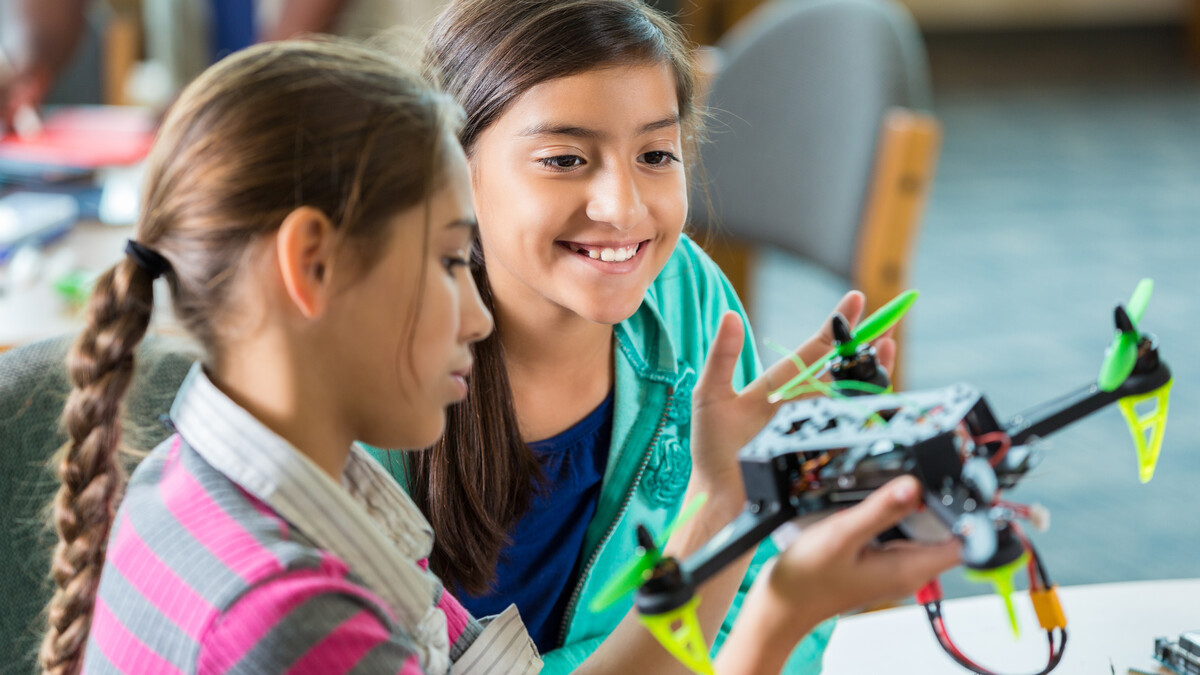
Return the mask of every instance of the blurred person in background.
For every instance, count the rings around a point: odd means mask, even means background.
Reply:
[[[142,5],[146,58],[165,69],[165,87],[171,96],[211,63],[256,42],[278,40],[308,33],[329,33],[362,39],[395,27],[417,27],[432,21],[446,0],[216,0],[143,0]],[[90,0],[6,0],[0,4],[0,130],[14,128],[25,135],[37,130],[37,110],[74,56],[87,28],[88,14],[97,3]]]

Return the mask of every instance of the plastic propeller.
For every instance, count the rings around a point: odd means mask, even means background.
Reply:
[[[1126,307],[1117,306],[1114,313],[1117,332],[1112,343],[1107,352],[1098,377],[1098,385],[1103,391],[1110,392],[1116,390],[1131,374],[1137,362],[1138,346],[1141,337],[1138,326],[1147,306],[1153,290],[1153,280],[1144,278],[1139,283]]]
[[[589,605],[591,611],[598,612],[607,608],[629,593],[638,589],[647,578],[649,574],[663,558],[661,551],[672,534],[695,515],[707,499],[707,494],[699,494],[686,505],[656,541],[642,524],[637,526],[637,537],[639,545],[634,559],[617,573],[601,590],[593,599]]]
[[[810,379],[836,356],[846,357],[853,356],[860,345],[871,342],[882,335],[904,315],[916,300],[919,294],[916,290],[910,289],[895,297],[859,324],[854,332],[843,331],[844,325],[834,328],[834,336],[837,343],[836,348],[815,361],[785,384],[771,393],[768,400],[773,403],[790,398],[791,390]]]

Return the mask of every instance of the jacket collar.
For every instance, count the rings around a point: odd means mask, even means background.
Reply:
[[[678,368],[677,357],[664,321],[655,303],[648,297],[632,316],[616,326],[614,330],[618,355],[626,360],[635,373],[641,377],[670,385],[676,382]]]

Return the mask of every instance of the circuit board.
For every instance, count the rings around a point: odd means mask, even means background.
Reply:
[[[1192,631],[1181,634],[1177,642],[1173,642],[1166,638],[1155,639],[1154,656],[1163,666],[1180,675],[1200,675],[1200,631]]]

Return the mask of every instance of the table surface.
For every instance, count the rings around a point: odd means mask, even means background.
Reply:
[[[1154,638],[1163,636],[1175,641],[1181,633],[1200,629],[1200,579],[1144,581],[1062,587],[1058,591],[1067,619],[1068,638],[1065,654],[1055,675],[1126,675],[1131,667],[1143,672],[1158,673],[1157,662],[1152,659]],[[909,606],[841,618],[824,657],[824,675],[852,675],[864,673],[921,673],[925,675],[962,675],[966,672],[941,651],[921,606]],[[1035,673],[1045,667],[1048,652],[1045,634],[1038,625],[1026,592],[1014,595],[1022,635],[1014,640],[1001,600],[995,594],[943,601],[943,613],[949,634],[963,652],[981,665],[1000,673]]]
[[[16,288],[4,288],[0,293],[0,350],[79,330],[83,324],[82,313],[76,308],[71,308],[65,300],[54,291],[49,280],[43,274],[26,287]],[[73,257],[75,267],[94,272],[100,272],[117,261],[123,254],[124,242],[132,234],[133,226],[114,226],[91,222],[82,222],[74,227],[65,237],[42,249],[43,259],[48,261],[66,251]]]

